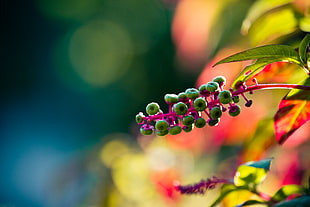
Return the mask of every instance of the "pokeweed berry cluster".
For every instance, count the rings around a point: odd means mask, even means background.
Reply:
[[[139,112],[136,116],[136,122],[141,125],[140,130],[141,134],[146,135],[151,135],[155,132],[159,136],[163,136],[168,134],[175,135],[181,133],[182,131],[186,132],[190,132],[194,127],[201,128],[207,124],[210,126],[214,126],[218,124],[223,113],[223,112],[228,111],[229,115],[236,116],[240,114],[240,106],[236,104],[239,102],[239,94],[245,99],[246,103],[245,105],[249,107],[252,103],[252,101],[247,99],[243,93],[234,93],[231,89],[226,91],[224,88],[226,81],[225,77],[221,76],[217,76],[211,81],[205,84],[201,85],[198,89],[194,88],[190,88],[178,94],[166,94],[164,97],[165,102],[168,104],[169,110],[167,113],[163,113],[158,103],[152,102],[146,106],[146,112],[148,116],[144,115],[143,112]],[[207,119],[202,116],[202,113],[206,114]]]

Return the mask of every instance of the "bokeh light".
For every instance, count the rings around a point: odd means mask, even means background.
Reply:
[[[132,43],[127,32],[121,27],[113,22],[109,22],[103,19],[96,19],[98,20],[93,20],[78,28],[73,33],[69,45],[69,54],[70,60],[77,73],[89,84],[96,87],[103,87],[119,79],[128,70],[128,66],[130,62],[133,48]]]

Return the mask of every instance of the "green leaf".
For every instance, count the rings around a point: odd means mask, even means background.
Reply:
[[[258,0],[254,2],[247,15],[243,22],[241,32],[242,30],[242,33],[246,34],[254,21],[258,19],[258,18],[266,13],[266,12],[278,7],[286,4],[291,3],[292,0],[268,0],[270,1],[262,0]]]
[[[280,61],[287,62],[295,63],[301,65],[302,65],[299,57],[297,53],[292,47],[285,45],[265,45],[240,52],[223,59],[215,64],[214,66],[225,63],[243,61],[248,60],[252,60],[264,58],[268,58],[269,62],[273,59],[275,60],[274,62]]]
[[[307,66],[307,60],[308,58],[307,51],[310,41],[310,34],[307,34],[303,39],[300,44],[299,47],[299,55],[305,66],[306,64]]]
[[[287,201],[281,202],[275,205],[272,206],[275,207],[309,207],[310,200],[310,196],[305,196],[301,197]]]
[[[299,194],[304,193],[305,190],[304,189],[302,186],[291,184],[293,185],[286,185],[281,188],[272,196],[272,200],[277,201],[277,202],[285,200],[288,196],[295,194]]]
[[[310,92],[307,90],[293,89],[282,99],[279,105],[278,111],[276,113],[274,117],[274,123],[275,133],[277,141],[281,144],[285,142],[288,138],[290,136],[299,128],[303,125],[310,120]],[[310,78],[308,78],[300,85],[310,86]]]
[[[264,202],[256,200],[249,200],[245,202],[239,205],[238,205],[234,207],[239,207],[252,205],[259,204],[264,204],[267,202]]]
[[[260,161],[254,162],[250,162],[243,164],[249,166],[256,168],[259,168],[267,170],[271,170],[270,169],[271,162],[273,158],[269,158],[267,159],[266,159]]]
[[[239,82],[245,82],[250,79],[252,78],[259,73],[269,64],[276,62],[281,62],[282,60],[282,58],[277,59],[273,58],[262,58],[260,59],[259,59],[254,63],[245,67],[242,71],[237,77],[234,81],[232,85],[233,88],[237,88],[236,87]]]
[[[255,186],[259,184],[265,179],[266,175],[270,168],[270,164],[272,159],[267,159],[257,162],[249,162],[239,166],[236,173],[235,172],[234,180],[234,184],[237,186],[242,186],[251,189],[255,188]]]
[[[270,42],[279,38],[286,35],[291,34],[298,29],[298,21],[296,17],[295,12],[291,5],[286,5],[269,11],[254,21],[248,31],[248,36],[250,37],[252,45],[257,45],[266,42]]]
[[[235,185],[231,184],[224,184],[221,188],[221,192],[219,197],[209,206],[212,207],[216,207],[228,194],[233,192],[236,191],[247,190],[244,188],[236,187]]]

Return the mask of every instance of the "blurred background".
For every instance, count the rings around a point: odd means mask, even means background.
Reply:
[[[258,106],[259,113],[253,113],[253,122],[248,131],[244,129],[244,120],[234,121],[237,130],[225,134],[221,128],[196,130],[189,134],[165,138],[141,136],[133,118],[139,111],[143,111],[148,103],[154,101],[164,106],[163,97],[166,93],[177,93],[213,78],[218,73],[211,69],[212,62],[243,49],[271,41],[263,36],[244,38],[240,32],[243,21],[255,1],[233,0],[210,1],[206,0],[151,0],[145,1],[129,0],[123,1],[103,0],[33,0],[29,1],[11,1],[3,3],[1,40],[1,73],[0,190],[0,206],[49,207],[149,206],[192,206],[210,202],[215,195],[200,197],[180,197],[173,189],[173,181],[180,180],[185,183],[198,181],[215,173],[225,176],[232,176],[229,170],[240,152],[240,144],[254,136],[255,128],[270,106],[276,107],[277,102]],[[290,19],[291,11],[303,13],[306,7],[296,3],[286,11],[288,16],[284,21],[292,23],[281,29],[277,37],[293,32],[295,36],[288,39],[294,45],[302,35],[294,19]],[[238,74],[242,65],[233,63],[230,68],[220,68],[218,74],[226,74],[229,81]],[[264,140],[259,144],[270,146],[273,142]],[[265,137],[272,137],[272,129],[268,129]],[[293,1],[279,1],[284,5]],[[222,126],[231,126],[228,121]],[[257,152],[258,158],[263,152]]]

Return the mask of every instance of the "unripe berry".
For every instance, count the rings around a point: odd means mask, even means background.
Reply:
[[[198,90],[194,88],[190,88],[185,91],[185,92],[188,98],[193,99],[197,98],[199,95],[200,95]]]
[[[164,136],[168,134],[170,132],[167,130],[163,130],[165,131],[156,131],[156,135],[159,136]]]
[[[221,86],[223,86],[226,82],[226,78],[223,76],[218,76],[216,77],[211,81],[216,82]]]
[[[239,96],[235,95],[232,97],[232,99],[234,103],[238,103],[240,100]]]
[[[176,126],[172,127],[169,131],[169,132],[171,135],[175,135],[181,133],[182,129],[180,126]]]
[[[183,125],[187,126],[191,126],[194,122],[194,117],[191,115],[187,115],[189,116],[185,116],[182,120]]]
[[[166,94],[164,97],[165,102],[168,103],[175,103],[179,101],[177,100],[179,100],[177,95],[175,94]]]
[[[214,92],[218,90],[219,88],[219,84],[216,82],[208,82],[207,85],[207,91],[212,92]]]
[[[164,120],[160,120],[156,122],[155,127],[156,129],[160,131],[164,131],[168,129],[169,125],[167,121]]]
[[[201,118],[197,118],[195,121],[195,125],[197,128],[201,128],[205,126],[206,124],[206,120],[204,118],[200,117]]]
[[[140,129],[140,133],[143,135],[151,135],[153,132],[154,131],[153,128],[149,127],[144,127],[143,125]]]
[[[245,104],[246,107],[250,107],[252,104],[253,103],[252,100],[248,100]]]
[[[224,90],[220,92],[218,96],[218,98],[220,102],[220,103],[225,104],[227,104],[231,102],[232,100],[232,96],[230,91],[228,90]]]
[[[160,109],[158,104],[154,102],[151,102],[153,103],[149,103],[146,107],[146,110],[147,114],[152,115],[154,115],[159,112]]]
[[[209,119],[208,121],[208,125],[211,126],[215,126],[219,123],[220,119]]]
[[[183,130],[184,132],[188,132],[192,131],[193,127],[192,125],[188,126],[183,126]]]
[[[198,97],[200,98],[195,99],[193,105],[194,109],[197,111],[204,111],[206,109],[207,103],[206,105],[206,100],[202,97]]]
[[[173,110],[176,114],[181,115],[183,115],[187,112],[188,108],[186,104],[182,102],[179,102],[173,105]]]
[[[187,98],[186,93],[182,92],[178,94],[178,100],[183,102],[188,100],[188,96]]]
[[[229,111],[229,115],[234,117],[240,114],[240,106],[236,105],[234,105],[230,107]]]
[[[207,84],[204,84],[200,86],[198,90],[199,90],[200,94],[205,95],[210,95],[210,93],[207,89]]]
[[[137,114],[135,119],[138,124],[141,123],[143,123],[144,120],[143,119],[144,116],[142,112],[140,112]]]
[[[222,111],[220,107],[218,106],[213,107],[210,111],[210,117],[213,119],[217,119],[221,117],[222,115]]]

